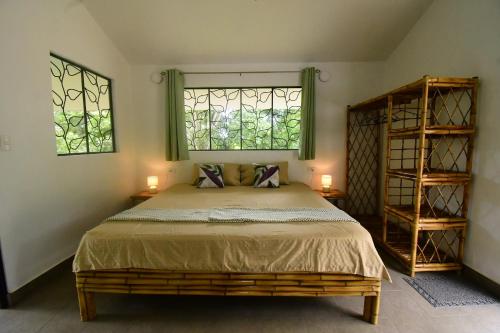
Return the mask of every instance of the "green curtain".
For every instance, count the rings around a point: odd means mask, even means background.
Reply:
[[[189,160],[189,155],[186,134],[185,114],[184,105],[184,79],[182,73],[174,68],[167,71],[167,77],[166,112],[166,161],[172,161]]]
[[[316,69],[313,67],[302,70],[301,77],[302,92],[301,107],[301,135],[299,155],[299,160],[311,160],[315,159],[315,81]]]

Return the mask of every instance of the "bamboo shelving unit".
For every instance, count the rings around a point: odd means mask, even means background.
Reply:
[[[358,219],[371,233],[376,242],[401,262],[412,276],[421,271],[454,270],[462,268],[462,263],[467,222],[468,199],[471,177],[473,145],[477,107],[478,78],[453,78],[425,76],[420,80],[359,104],[348,107],[347,172],[347,211]],[[384,200],[382,205],[380,198],[382,184]],[[386,145],[385,158],[382,158],[383,145]],[[382,182],[382,170],[386,171]]]

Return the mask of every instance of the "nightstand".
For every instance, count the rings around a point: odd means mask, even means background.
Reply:
[[[325,199],[331,203],[339,208],[344,209],[345,209],[345,206],[346,194],[339,190],[333,189],[329,192],[322,192],[322,190],[314,190],[317,192]],[[339,201],[342,201],[342,205],[340,207],[339,205]]]
[[[151,193],[148,191],[142,191],[138,193],[131,196],[130,197],[132,201],[134,206],[135,206],[155,196],[156,194]]]

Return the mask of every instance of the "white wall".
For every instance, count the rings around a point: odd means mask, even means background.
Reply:
[[[319,187],[319,174],[332,173],[335,186],[344,189],[345,159],[345,106],[415,79],[425,74],[480,76],[479,132],[475,157],[473,196],[471,204],[471,225],[466,246],[466,264],[500,283],[497,254],[500,250],[500,225],[495,216],[500,216],[500,151],[495,135],[500,123],[496,107],[500,102],[500,3],[494,0],[471,1],[463,0],[436,1],[385,63],[252,64],[136,66],[130,67],[78,0],[19,1],[0,1],[0,135],[10,135],[13,150],[0,153],[0,239],[3,252],[9,291],[13,291],[73,253],[84,231],[127,204],[127,197],[137,189],[145,187],[145,176],[151,174],[160,175],[161,187],[190,180],[192,162],[202,161],[238,161],[243,162],[289,160],[291,179],[311,183],[311,175],[306,167],[313,166],[316,170],[312,183],[313,187]],[[329,72],[332,78],[326,83],[317,82],[317,160],[304,162],[298,160],[295,152],[258,151],[252,152],[191,152],[192,161],[169,163],[164,161],[164,113],[165,87],[151,82],[150,75],[163,69],[176,67],[184,71],[249,70],[297,70],[310,65]],[[86,156],[56,157],[50,88],[49,51],[53,51],[111,77],[114,85],[113,95],[118,153]],[[274,75],[213,76],[187,76],[186,86],[227,86],[294,85],[299,83],[298,74]]]
[[[474,155],[472,198],[470,205],[470,225],[467,236],[465,252],[465,263],[474,269],[500,284],[500,268],[498,256],[500,252],[500,225],[499,221],[500,211],[500,146],[498,142],[500,95],[500,2],[496,0],[437,0],[431,6],[389,58],[386,63],[384,89],[390,89],[417,79],[425,74],[445,76],[480,76],[478,123],[478,132]]]
[[[145,187],[146,175],[159,175],[161,188],[180,182],[186,182],[191,180],[193,162],[205,162],[209,161],[238,162],[289,161],[290,179],[310,184],[317,189],[320,185],[320,174],[333,174],[333,186],[344,189],[345,183],[345,157],[346,105],[370,96],[382,85],[381,78],[384,63],[373,62],[369,63],[266,64],[196,65],[133,66],[132,73],[133,81],[134,107],[136,111],[136,127],[138,150],[138,187]],[[308,66],[314,66],[330,73],[331,77],[327,83],[317,81],[316,142],[316,161],[298,161],[297,151],[252,151],[230,152],[190,152],[191,160],[180,162],[165,162],[164,141],[164,124],[165,86],[153,83],[151,79],[152,73],[157,73],[164,69],[177,68],[186,71],[288,70],[298,70]],[[300,85],[299,73],[286,74],[202,75],[186,75],[185,87],[258,86]],[[316,168],[314,174],[308,171],[309,166]]]
[[[0,1],[0,135],[10,135],[12,142],[12,151],[0,152],[0,236],[9,292],[15,290],[74,253],[82,234],[107,216],[123,208],[127,202],[127,198],[135,189],[133,125],[130,91],[130,67],[79,1],[54,0],[44,1]],[[57,157],[53,122],[49,65],[49,51],[53,51],[74,61],[85,65],[113,79],[114,112],[118,153],[64,157]]]

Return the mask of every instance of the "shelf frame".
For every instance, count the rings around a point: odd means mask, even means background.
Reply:
[[[349,166],[349,133],[359,131],[349,119],[365,114],[369,120],[363,126],[377,126],[379,145],[385,139],[385,161],[384,182],[377,182],[378,186],[384,185],[383,204],[378,218],[368,219],[362,223],[371,233],[375,241],[403,264],[412,277],[417,272],[461,269],[467,222],[468,204],[470,185],[472,178],[472,156],[476,129],[478,77],[464,78],[425,76],[418,80],[379,96],[348,107],[348,156],[346,181],[348,196],[350,183]],[[421,260],[423,254],[420,247],[423,235],[447,236],[448,232],[456,232],[456,238],[449,241],[458,242],[456,257],[456,262],[425,262]],[[393,227],[391,220],[395,216],[406,224],[407,234],[405,240],[406,252],[400,252],[402,244],[392,243]],[[387,190],[398,188],[394,179],[410,181],[411,188],[400,186],[400,196],[412,201],[411,205],[399,207],[389,202],[399,195]],[[387,132],[381,133],[381,125],[387,122]],[[371,115],[377,109],[378,119],[374,119]],[[394,140],[401,140],[396,146],[390,147]],[[393,166],[401,164],[401,168],[396,170]],[[430,239],[426,243],[432,245],[434,240]],[[442,249],[436,249],[437,254]]]

